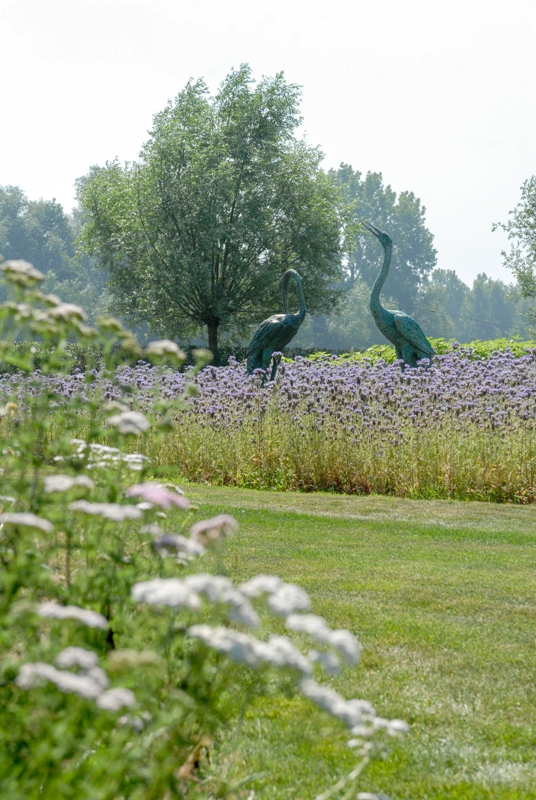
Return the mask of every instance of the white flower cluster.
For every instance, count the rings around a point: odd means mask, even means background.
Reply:
[[[357,800],[390,800],[387,796],[383,794],[372,793],[368,792],[358,792],[356,796]]]
[[[143,467],[143,463],[149,460],[146,456],[137,453],[131,454],[124,454],[117,448],[96,443],[87,444],[83,439],[72,439],[71,444],[75,449],[75,454],[77,457],[87,459],[87,469],[100,468],[107,469],[117,465],[121,462],[125,463],[128,468],[134,471],[140,471]],[[53,460],[60,462],[64,460],[60,455]]]
[[[44,488],[46,494],[61,493],[66,492],[74,488],[92,490],[94,487],[94,483],[87,475],[82,475],[74,477],[66,475],[53,475],[44,477]]]
[[[6,279],[13,283],[28,287],[40,282],[44,281],[46,276],[38,270],[31,264],[23,260],[11,260],[4,262],[0,268],[4,273]]]
[[[47,601],[40,604],[37,609],[37,614],[42,617],[48,618],[65,619],[75,619],[81,622],[88,627],[104,629],[108,628],[108,621],[104,616],[92,610],[82,608],[75,606],[62,606],[55,602],[51,601]]]
[[[135,705],[135,696],[130,690],[120,687],[108,690],[109,679],[104,670],[98,666],[98,660],[96,654],[81,647],[68,647],[59,653],[55,661],[56,666],[41,662],[27,663],[22,666],[15,681],[19,688],[26,690],[42,684],[47,681],[52,682],[62,692],[75,694],[85,699],[94,700],[99,707],[108,710],[115,711]],[[81,674],[67,671],[73,667],[77,667],[82,670]]]
[[[94,503],[84,500],[78,500],[69,504],[68,508],[72,511],[78,511],[91,516],[99,516],[107,520],[115,522],[122,522],[128,520],[133,520],[140,519],[142,515],[142,510],[132,505],[124,505],[113,503]]]
[[[53,530],[53,525],[49,520],[42,518],[30,512],[10,512],[0,514],[0,529],[5,525],[11,525],[15,527],[21,527],[35,530],[39,530],[45,533],[51,533]]]
[[[142,412],[128,410],[130,411],[124,411],[116,415],[111,416],[108,420],[109,424],[117,429],[121,434],[138,436],[145,432],[151,425]]]
[[[277,576],[273,576],[260,574],[239,586],[239,590],[248,597],[259,597],[264,594],[268,595],[267,602],[268,606],[273,613],[279,616],[286,616],[298,610],[309,610],[311,603],[308,594],[297,585],[285,582]]]
[[[79,321],[82,322],[87,320],[87,316],[84,310],[78,305],[70,303],[65,303],[60,301],[52,307],[48,312],[49,317],[53,319],[58,319],[68,323],[75,321]],[[54,297],[49,295],[48,297]]]
[[[350,666],[354,666],[358,663],[360,654],[360,647],[357,638],[349,631],[344,629],[332,631],[323,618],[312,614],[306,614],[302,615],[292,614],[288,616],[285,624],[288,629],[298,632],[302,632],[311,636],[316,642],[330,646],[336,649]]]
[[[166,605],[176,609],[185,608],[196,610],[201,609],[201,602],[200,595],[204,595],[211,603],[223,603],[229,607],[228,618],[232,621],[248,627],[256,627],[259,623],[259,618],[248,599],[233,587],[232,582],[226,577],[200,573],[188,576],[183,579],[175,578],[156,578],[149,581],[136,583],[132,588],[131,593],[134,600],[156,605]]]
[[[192,589],[188,587],[184,581],[178,578],[156,578],[151,580],[137,583],[132,586],[131,593],[132,598],[138,602],[144,602],[154,605],[165,605],[175,609],[188,608],[195,611],[201,607],[201,602],[199,597]]]
[[[406,723],[399,719],[388,720],[377,716],[376,711],[370,702],[358,699],[345,700],[339,693],[328,687],[319,684],[310,677],[301,681],[300,688],[303,695],[346,725],[357,738],[348,742],[350,747],[362,745],[362,739],[373,736],[376,731],[382,729],[386,730],[389,735],[397,735],[408,731],[409,727]]]
[[[136,701],[132,691],[123,687],[115,687],[101,694],[97,699],[97,704],[100,708],[111,711],[117,711],[125,707],[130,707],[134,705]]]
[[[169,533],[165,534],[158,525],[153,525],[142,527],[141,532],[146,532],[150,533],[154,536],[153,547],[160,555],[165,556],[174,551],[180,563],[186,563],[192,559],[205,553],[205,549],[201,544],[190,539],[180,534]]]
[[[148,344],[145,350],[145,355],[149,357],[166,357],[171,358],[175,361],[180,364],[184,362],[186,358],[186,354],[181,350],[177,344],[167,339],[155,341]]]
[[[318,663],[328,675],[337,675],[340,671],[340,661],[336,654],[330,652],[326,652],[314,650],[311,650],[308,654],[309,659],[313,662]]]
[[[271,636],[267,642],[262,642],[252,635],[239,632],[222,626],[214,627],[202,624],[193,626],[188,629],[189,636],[200,640],[207,646],[219,652],[223,653],[232,661],[245,664],[254,669],[266,664],[272,665],[280,668],[287,667],[299,670],[302,675],[309,676],[313,670],[307,658],[298,650],[288,638],[280,636]]]
[[[236,590],[230,580],[223,576],[215,576],[207,574],[196,574],[187,577],[183,580],[189,588],[196,592],[204,595],[212,603],[223,603],[229,606],[228,619],[234,622],[251,628],[259,626],[260,621],[258,615],[247,598],[241,592]]]
[[[321,685],[312,679],[308,679],[300,682],[300,689],[303,694],[318,706],[343,722],[351,729],[363,723],[364,719],[372,719],[376,717],[375,709],[368,701],[356,700],[346,700],[333,689]]]

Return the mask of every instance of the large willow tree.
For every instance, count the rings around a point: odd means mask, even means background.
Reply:
[[[249,66],[243,65],[228,75],[213,98],[202,80],[190,81],[173,102],[154,117],[154,125],[137,163],[121,165],[116,161],[92,169],[87,177],[78,180],[78,197],[87,219],[81,242],[86,252],[99,257],[102,267],[108,270],[117,312],[136,322],[146,321],[154,331],[179,339],[206,325],[209,347],[216,353],[220,325],[242,328],[280,310],[278,280],[283,271],[292,266],[302,274],[308,309],[326,313],[337,303],[338,293],[332,286],[340,277],[340,222],[337,210],[337,194],[332,182],[320,168],[322,153],[296,137],[299,115],[300,89],[285,82],[282,74],[254,83]]]

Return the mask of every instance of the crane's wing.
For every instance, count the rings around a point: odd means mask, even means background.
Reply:
[[[277,340],[284,326],[285,315],[274,315],[265,320],[260,324],[251,341],[248,347],[246,355],[248,357],[271,346],[274,341]]]
[[[432,356],[435,352],[417,322],[408,315],[403,312],[396,312],[394,318],[395,325],[398,331],[416,348],[427,355]]]

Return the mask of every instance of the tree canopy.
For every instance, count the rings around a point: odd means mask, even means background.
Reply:
[[[176,99],[154,117],[153,127],[136,163],[121,165],[115,160],[93,170],[78,182],[78,196],[87,219],[81,239],[86,253],[98,255],[101,265],[108,270],[116,311],[135,322],[146,321],[154,331],[178,338],[206,325],[210,349],[217,350],[219,326],[231,324],[240,329],[280,309],[278,279],[287,268],[294,267],[302,276],[307,305],[311,311],[327,312],[336,305],[340,292],[334,287],[341,275],[341,242],[337,191],[329,177],[320,170],[321,152],[295,136],[299,120],[300,88],[286,82],[282,73],[255,83],[247,64],[229,74],[213,98],[203,80],[190,81]]]
[[[510,218],[507,223],[496,223],[492,229],[501,228],[508,234],[508,238],[513,240],[510,251],[502,253],[505,266],[511,269],[517,280],[524,297],[536,297],[536,175],[525,181],[521,188],[521,200],[515,208],[510,213]],[[536,326],[536,313],[532,312],[532,321]]]
[[[74,254],[73,241],[73,233],[70,220],[59,203],[55,199],[47,200],[29,201],[20,187],[14,186],[0,186],[0,251],[5,259],[21,258],[33,263],[43,274],[53,270],[59,276],[64,277],[69,270],[69,263]]]
[[[330,171],[331,176],[339,188],[346,206],[347,232],[345,245],[347,260],[347,274],[350,285],[359,278],[372,288],[381,263],[381,253],[376,240],[358,226],[363,219],[368,219],[380,228],[387,231],[393,240],[393,256],[391,268],[385,288],[386,295],[393,297],[404,311],[412,311],[420,286],[437,263],[437,253],[433,246],[433,236],[425,225],[425,208],[413,192],[405,191],[397,195],[390,186],[384,186],[382,174],[368,172],[365,177],[349,165],[342,163],[339,169]]]
[[[83,225],[83,216],[77,208],[71,214],[67,214],[56,200],[29,200],[19,186],[0,186],[0,252],[5,259],[24,259],[34,265],[47,276],[42,288],[46,292],[58,294],[64,301],[76,303],[86,308],[90,322],[106,310],[109,299],[105,286],[107,278],[105,272],[97,267],[95,260],[76,253],[76,239]],[[6,296],[6,286],[1,286],[0,297]]]
[[[526,313],[526,304],[520,296],[519,288],[491,278],[484,273],[479,273],[474,280],[471,288],[461,281],[453,270],[436,269],[427,280],[419,296],[417,307],[419,316],[430,335],[466,342],[519,335],[525,339],[529,334]]]

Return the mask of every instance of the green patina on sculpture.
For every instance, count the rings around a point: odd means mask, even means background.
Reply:
[[[371,293],[369,306],[377,327],[381,332],[395,347],[397,358],[403,360],[406,365],[416,367],[419,360],[427,358],[431,360],[435,352],[417,322],[404,312],[399,310],[388,310],[383,307],[380,300],[380,293],[389,272],[392,252],[392,241],[389,235],[367,221],[363,221],[363,226],[379,240],[384,250],[384,258],[382,266]]]
[[[262,369],[266,371],[275,352],[281,351],[293,339],[302,323],[306,313],[306,307],[300,275],[293,269],[288,269],[282,276],[279,285],[283,295],[283,301],[285,313],[273,315],[262,322],[253,337],[248,347],[247,354],[247,374],[252,374],[255,369]],[[295,281],[299,304],[299,311],[295,314],[289,313],[289,284],[291,277]],[[280,360],[280,355],[278,359],[274,357],[270,380],[274,380]]]

